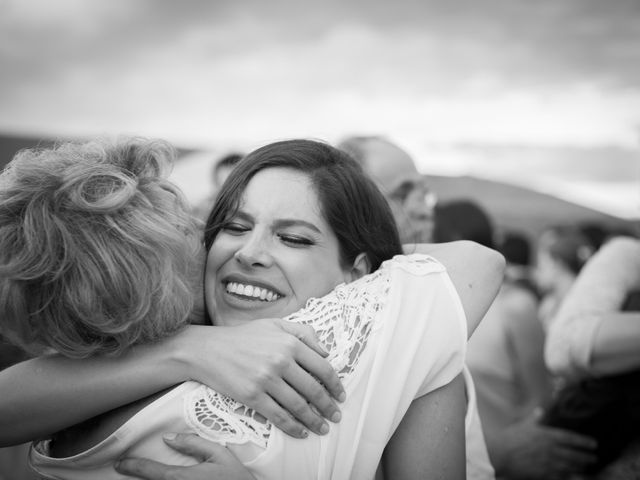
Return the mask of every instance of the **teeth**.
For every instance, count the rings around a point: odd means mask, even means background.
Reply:
[[[229,282],[226,286],[226,292],[258,299],[269,302],[274,301],[280,298],[278,294],[269,290],[256,286],[242,284],[235,282]]]

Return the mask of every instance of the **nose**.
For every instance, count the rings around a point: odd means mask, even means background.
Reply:
[[[271,265],[273,260],[265,240],[261,236],[254,234],[249,237],[236,251],[234,255],[235,259],[244,266],[249,267],[268,267]]]

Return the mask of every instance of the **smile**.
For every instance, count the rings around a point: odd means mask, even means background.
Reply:
[[[234,282],[230,282],[226,284],[226,292],[236,295],[267,302],[277,301],[281,296],[277,293],[261,287]]]

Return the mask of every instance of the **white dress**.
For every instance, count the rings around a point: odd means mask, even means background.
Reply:
[[[329,354],[329,361],[340,376],[347,394],[347,400],[341,405],[342,419],[339,424],[332,424],[330,434],[301,440],[288,436],[243,405],[196,382],[183,383],[141,410],[102,442],[86,451],[69,458],[52,458],[47,456],[47,442],[35,444],[30,453],[31,464],[44,478],[55,479],[109,480],[125,478],[113,470],[113,462],[124,455],[150,458],[173,465],[191,465],[195,461],[165,446],[161,436],[165,432],[194,432],[203,437],[226,445],[258,479],[286,480],[291,479],[373,479],[384,448],[414,398],[430,392],[448,383],[462,371],[467,337],[465,316],[458,296],[443,266],[431,257],[420,255],[394,257],[372,274],[348,284],[342,284],[323,298],[310,300],[304,309],[288,317],[289,321],[312,325]]]

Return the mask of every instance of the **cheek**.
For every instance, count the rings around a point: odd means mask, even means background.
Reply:
[[[338,285],[346,281],[346,274],[343,270],[338,262],[330,262],[325,258],[321,258],[313,264],[313,269],[308,269],[300,277],[304,284],[308,285],[309,297],[320,297],[326,295]]]
[[[215,281],[217,273],[224,263],[225,261],[225,255],[223,255],[223,250],[215,243],[214,243],[208,253],[206,261],[205,272],[205,290],[207,291],[215,286]]]

